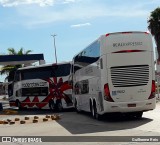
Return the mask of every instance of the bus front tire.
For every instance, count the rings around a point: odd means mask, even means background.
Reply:
[[[23,107],[21,106],[21,102],[17,100],[16,102],[16,106],[17,106],[19,110],[23,110]]]
[[[56,107],[59,112],[63,111],[63,109],[62,102],[60,100],[56,102]]]

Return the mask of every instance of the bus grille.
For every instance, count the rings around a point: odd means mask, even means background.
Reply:
[[[127,87],[138,86],[147,85],[147,84],[149,80],[149,65],[133,65],[135,66],[131,65],[133,66],[125,66],[111,67],[111,76],[112,82],[114,87]]]

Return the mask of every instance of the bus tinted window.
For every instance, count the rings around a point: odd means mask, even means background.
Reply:
[[[33,88],[22,88],[22,96],[47,96],[48,94],[48,88],[46,87],[35,87]]]
[[[21,76],[22,80],[35,79],[43,79],[53,77],[57,77],[66,76],[70,74],[71,65],[69,64],[65,64],[61,65],[50,66],[35,68],[23,70],[21,70]]]
[[[75,94],[88,94],[89,92],[89,81],[87,80],[83,80],[81,81],[76,83],[75,86]]]
[[[47,78],[52,76],[52,74],[51,67],[43,67],[45,68],[41,67],[43,68],[36,68],[23,70],[21,73],[21,76],[22,80],[34,79],[38,79],[38,78],[42,79]]]
[[[85,49],[74,58],[74,63],[83,67],[93,63],[95,62],[99,59],[100,55],[100,45],[98,41],[96,41],[93,43]],[[74,71],[76,69],[75,67]]]
[[[8,82],[10,82],[14,80],[15,72],[17,71],[10,71],[9,74],[8,78]]]
[[[71,68],[71,64],[64,64],[62,65],[58,65],[58,66],[55,70],[53,67],[54,72],[53,70],[53,76],[57,77],[66,76],[70,74]]]

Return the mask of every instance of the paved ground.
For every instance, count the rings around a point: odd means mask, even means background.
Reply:
[[[35,114],[41,118],[45,117],[46,114],[51,115],[56,114],[60,114],[61,119],[56,121],[41,122],[36,124],[30,123],[25,124],[21,125],[22,124],[8,125],[0,125],[0,136],[96,136],[115,136],[115,141],[117,136],[160,136],[160,103],[157,103],[157,106],[155,110],[144,113],[143,118],[138,120],[125,118],[120,115],[115,115],[111,117],[107,116],[101,121],[94,120],[88,113],[84,113],[78,114],[72,110],[67,111],[59,113],[54,113],[49,110],[42,110],[32,109],[23,111],[19,111],[17,115],[0,115],[0,120],[7,119],[14,119],[15,117],[19,117],[23,120],[25,116],[33,117]],[[119,143],[115,142],[106,143],[102,142],[98,143],[99,142],[89,142],[83,143],[79,142],[78,144],[93,145],[130,145],[134,144],[139,145],[148,145],[153,144],[160,145],[160,139],[158,143],[138,142],[123,142]],[[45,144],[73,145],[77,145],[77,143],[59,142],[61,143],[42,143]],[[25,143],[11,143],[20,145]],[[10,144],[8,143],[0,143],[1,144]],[[41,144],[39,143],[31,143],[34,144]],[[24,144],[29,144],[28,142]]]

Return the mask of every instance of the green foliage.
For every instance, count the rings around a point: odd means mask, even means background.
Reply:
[[[1,75],[5,74],[8,75],[10,71],[16,70],[17,69],[23,66],[20,64],[18,65],[6,65],[2,67],[0,73]],[[11,55],[25,55],[30,53],[31,52],[33,51],[29,50],[28,50],[24,52],[24,49],[22,48],[21,47],[19,51],[17,51],[13,48],[8,48],[7,51],[8,49],[8,54]]]
[[[159,7],[157,8],[153,11],[151,12],[150,17],[148,21],[148,25],[149,23],[148,27],[151,32],[151,34],[155,36],[157,33],[160,33],[160,8]]]
[[[159,55],[158,61],[160,61],[160,7],[157,8],[153,11],[151,12],[148,22],[148,27],[151,33],[154,37],[157,47],[158,57]]]
[[[23,55],[28,54],[32,52],[31,50],[23,51],[25,50],[21,47],[19,51],[17,51],[13,48],[8,48],[7,51],[8,49],[8,54],[11,55]]]

